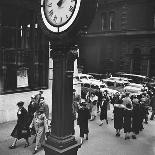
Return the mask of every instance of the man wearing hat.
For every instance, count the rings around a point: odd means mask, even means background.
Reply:
[[[42,98],[41,96],[39,106],[43,108],[44,109],[44,113],[45,113],[47,119],[49,119],[49,108],[48,103],[47,105],[45,101],[43,96]]]
[[[88,140],[88,135],[89,131],[88,126],[88,121],[91,117],[90,113],[87,107],[86,108],[86,103],[84,100],[81,104],[80,102],[80,108],[78,110],[78,123],[80,130],[81,143],[83,143],[84,137],[85,134],[86,136],[86,140]]]

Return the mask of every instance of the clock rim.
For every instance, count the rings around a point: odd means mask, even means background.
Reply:
[[[52,20],[48,19],[48,17],[47,13],[45,9],[45,1],[46,1],[48,0],[44,0],[43,5],[45,17],[47,19],[48,23],[55,27],[61,27],[67,23],[72,17],[74,13],[77,3],[78,0],[74,0],[76,1],[75,4],[73,11],[73,12],[70,16],[63,24],[57,25],[50,21]]]
[[[45,0],[41,0],[41,16],[44,23],[48,30],[50,30],[52,32],[57,33],[61,33],[65,31],[73,24],[77,17],[80,9],[81,1],[83,0],[76,0],[76,5],[74,11],[69,20],[67,20],[67,22],[61,26],[52,26],[54,25],[50,22],[48,22],[48,21],[45,14],[44,6]]]

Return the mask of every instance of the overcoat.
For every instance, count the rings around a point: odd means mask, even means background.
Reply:
[[[132,110],[125,109],[124,112],[124,122],[123,126],[124,130],[124,133],[131,132],[132,118]]]
[[[107,108],[109,101],[109,97],[108,96],[104,96],[103,99],[101,106],[100,119],[101,120],[107,119]]]
[[[114,127],[117,131],[117,129],[122,129],[123,127],[123,114],[124,108],[120,105],[114,105],[114,112],[113,110],[114,114]]]
[[[84,133],[85,134],[89,133],[88,125],[88,121],[91,117],[90,113],[88,109],[89,108],[83,107],[81,108],[79,108],[78,113],[78,124],[80,128],[80,132]]]
[[[17,116],[17,123],[11,134],[11,136],[18,139],[25,138],[25,139],[29,137],[30,136],[30,132],[28,124],[28,114],[27,110],[23,107],[19,110],[18,109]],[[26,131],[26,133],[23,133],[23,131]]]

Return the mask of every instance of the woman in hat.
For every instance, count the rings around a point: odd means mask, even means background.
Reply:
[[[80,108],[78,110],[78,123],[80,130],[80,136],[82,141],[80,142],[83,143],[84,136],[86,133],[86,140],[88,140],[88,135],[89,131],[88,126],[88,121],[91,117],[90,113],[87,107],[86,106],[86,102],[82,102],[81,104],[80,102]]]
[[[48,132],[47,118],[46,117],[44,112],[44,108],[43,107],[39,107],[38,105],[36,112],[34,113],[34,117],[30,126],[31,129],[33,125],[34,125],[36,133],[36,146],[35,144],[34,154],[37,153],[38,149],[39,145],[40,146],[44,143],[45,139],[45,133]]]
[[[123,127],[123,115],[125,106],[122,104],[122,98],[118,96],[118,100],[116,104],[114,104],[114,112],[113,110],[114,116],[114,127],[116,130],[116,136],[119,137],[120,136],[120,132]]]
[[[17,103],[18,108],[17,117],[18,117],[16,126],[15,127],[11,134],[11,136],[15,138],[13,144],[8,148],[12,149],[16,148],[16,144],[17,140],[22,139],[20,138],[24,138],[26,141],[25,147],[28,147],[29,146],[29,142],[28,139],[30,135],[30,133],[28,123],[28,114],[27,110],[23,107],[24,103],[24,102],[21,101]]]
[[[128,139],[130,139],[130,135],[129,135],[132,130],[132,110],[133,108],[129,102],[128,105],[127,103],[124,111],[124,124],[123,124],[125,136],[125,140]]]

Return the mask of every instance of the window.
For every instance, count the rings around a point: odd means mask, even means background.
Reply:
[[[101,16],[101,31],[103,31],[107,29],[107,14],[106,13],[102,13]]]
[[[114,30],[115,26],[114,23],[115,25],[115,13],[114,12],[110,12],[109,21],[109,28],[110,30]]]
[[[155,12],[153,15],[153,27],[155,30]]]
[[[5,72],[2,72],[3,76],[0,76],[0,80],[1,82],[1,77],[5,77],[2,90],[0,88],[0,93],[10,93],[18,91],[30,90],[34,89],[47,88],[48,86],[48,63],[49,57],[48,53],[46,49],[48,49],[48,44],[46,44],[46,41],[36,23],[36,19],[34,11],[24,9],[22,8],[21,10],[16,8],[7,6],[7,8],[2,8],[1,12],[2,16],[0,16],[1,20],[0,28],[2,33],[0,34],[2,39],[0,46],[0,67],[5,68]]]

